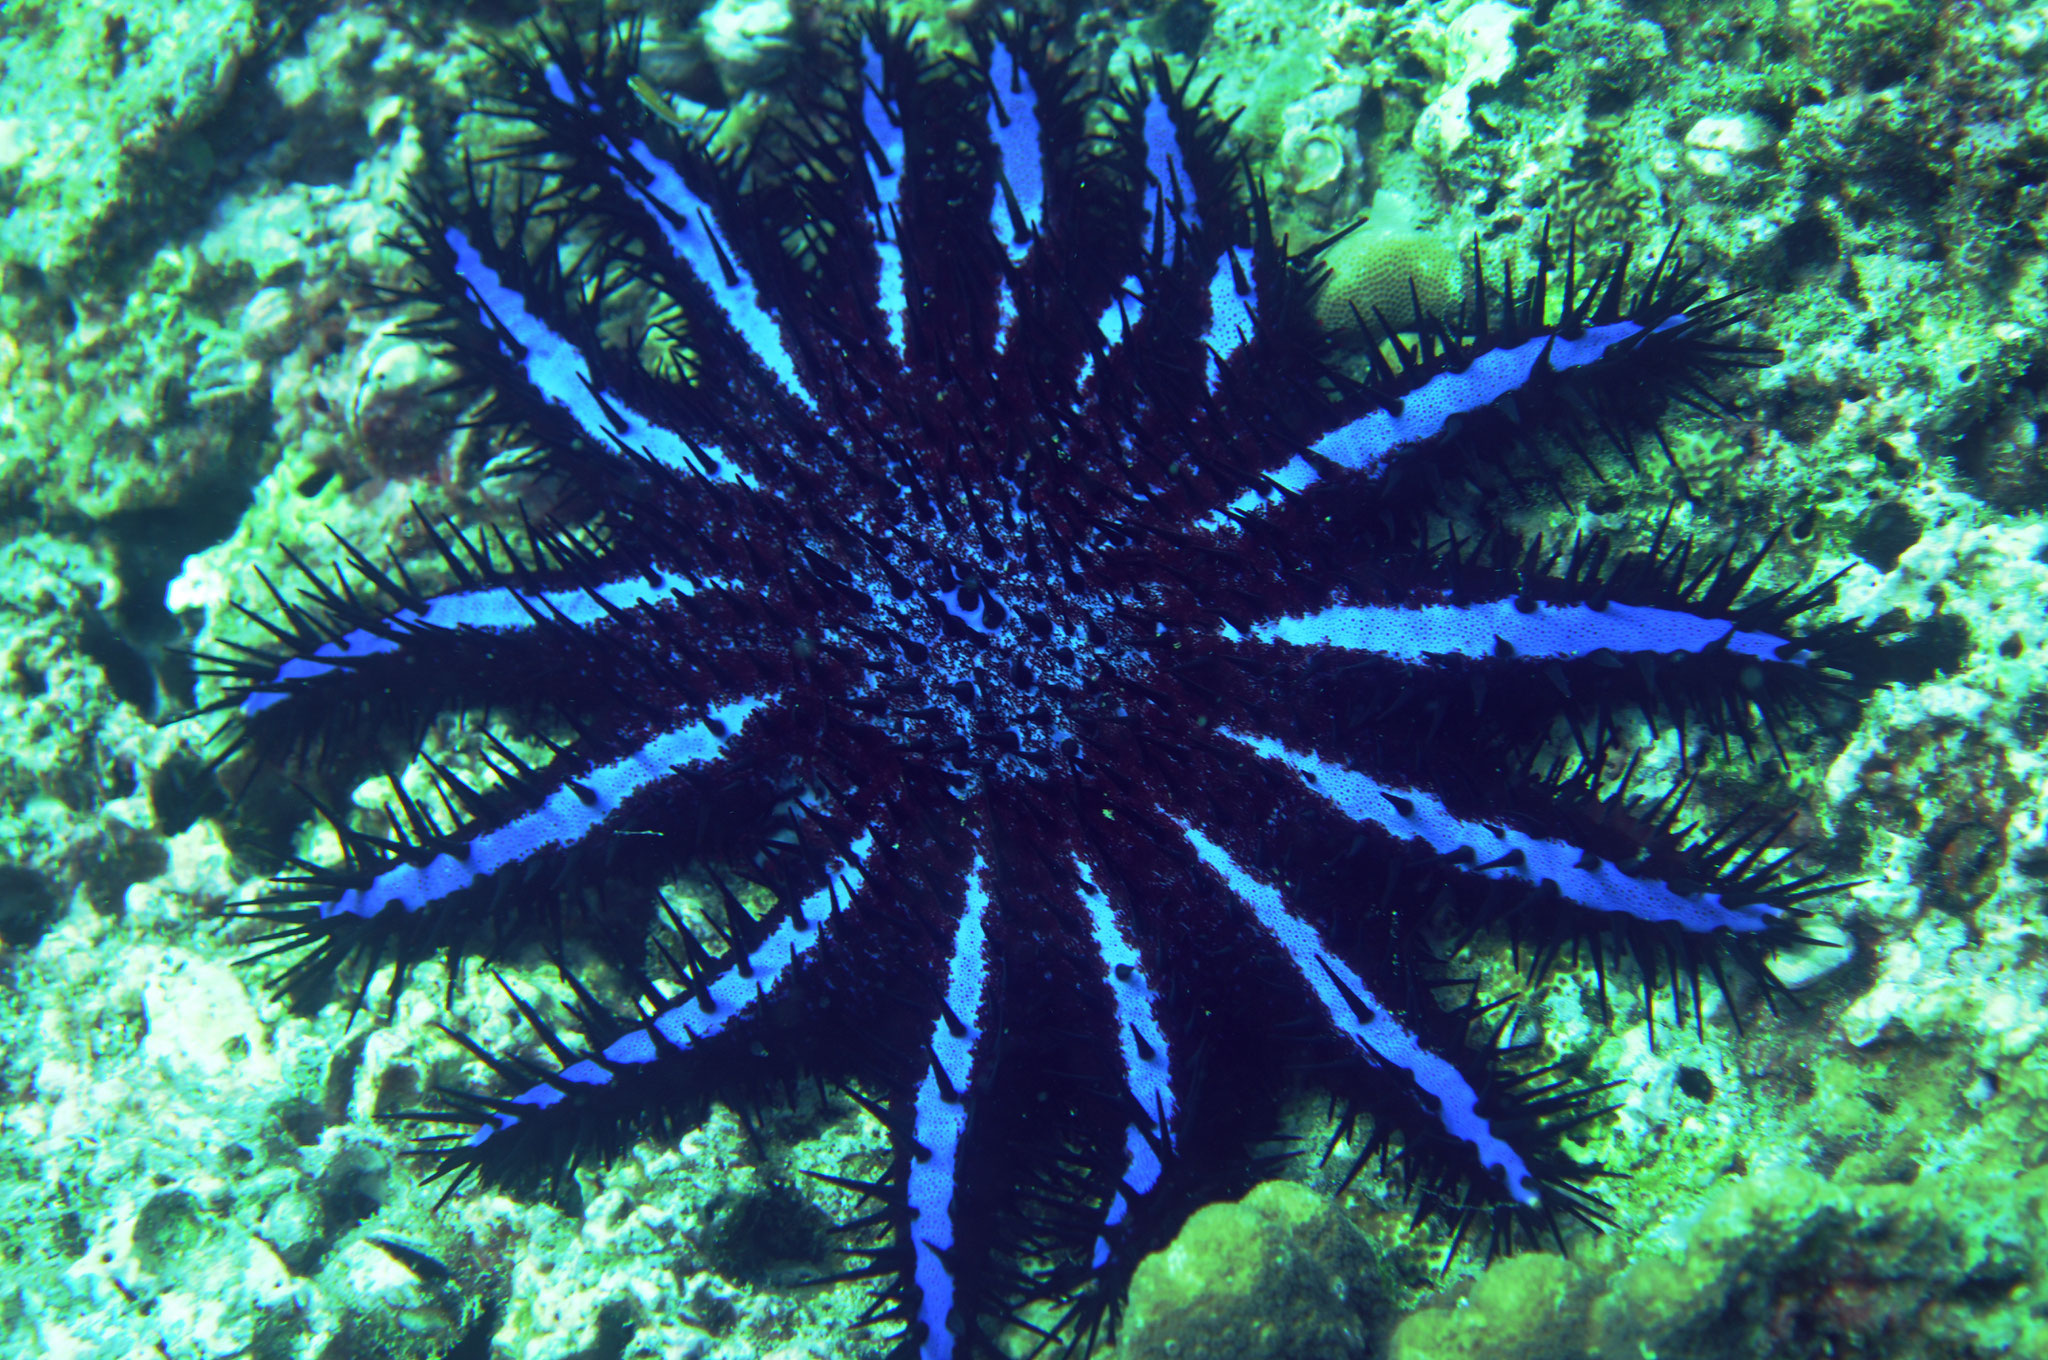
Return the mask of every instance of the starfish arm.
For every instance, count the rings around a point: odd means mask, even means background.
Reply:
[[[751,1066],[751,1054],[734,1048],[757,1040],[764,1014],[798,986],[845,915],[857,908],[867,890],[865,866],[874,846],[873,833],[863,833],[827,865],[823,882],[794,904],[778,910],[753,940],[730,937],[732,946],[721,959],[707,960],[687,990],[631,1026],[618,1026],[603,1043],[573,1056],[549,1033],[542,1034],[565,1058],[553,1072],[538,1076],[507,1069],[517,1093],[507,1096],[467,1096],[453,1110],[414,1118],[468,1126],[429,1140],[442,1176],[480,1176],[489,1184],[504,1185],[550,1176],[596,1150],[621,1148],[634,1136],[664,1125],[664,1111],[755,1083],[731,1077]]]
[[[1528,1210],[1542,1204],[1541,1186],[1523,1149],[1516,1147],[1481,1107],[1481,1089],[1452,1059],[1429,1044],[1415,1025],[1371,989],[1354,966],[1333,950],[1317,927],[1291,910],[1280,889],[1246,869],[1225,846],[1191,823],[1174,819],[1199,860],[1229,894],[1250,911],[1259,928],[1282,950],[1297,982],[1312,994],[1328,1027],[1346,1038],[1360,1055],[1403,1077],[1415,1089],[1420,1107],[1431,1112],[1440,1135],[1459,1147],[1478,1170],[1473,1180],[1492,1198],[1504,1198]]]
[[[1397,841],[1419,841],[1444,860],[1483,877],[1532,889],[1548,883],[1567,901],[1596,914],[1673,927],[1691,934],[1758,935],[1786,924],[1784,909],[1744,894],[1718,892],[1629,873],[1569,841],[1530,834],[1514,827],[1456,814],[1441,799],[1424,789],[1391,785],[1267,738],[1224,728],[1220,734],[1266,761],[1289,771],[1353,823],[1378,830]]]
[[[1292,585],[1293,603],[1211,624],[1203,640],[1177,638],[1180,664],[1208,666],[1211,686],[1226,687],[1252,730],[1284,737],[1269,716],[1318,712],[1333,732],[1356,731],[1362,714],[1378,711],[1373,740],[1383,745],[1404,741],[1402,723],[1385,721],[1422,685],[1433,690],[1427,730],[1416,730],[1417,756],[1494,748],[1533,753],[1566,721],[1589,749],[1634,715],[1686,732],[1695,727],[1723,741],[1774,741],[1786,718],[1820,710],[1843,695],[1857,639],[1838,625],[1813,625],[1801,617],[1832,596],[1825,587],[1793,592],[1749,588],[1766,555],[1722,556],[1688,568],[1689,546],[1682,542],[1609,555],[1603,540],[1580,541],[1568,556],[1509,546],[1515,565],[1502,567],[1457,560],[1448,549],[1417,562],[1389,562],[1334,589],[1311,579]],[[1262,688],[1234,679],[1251,673],[1268,677]]]
[[[942,1013],[929,1031],[929,1066],[912,1099],[904,1193],[911,1258],[908,1281],[915,1309],[910,1331],[917,1338],[921,1360],[948,1360],[955,1353],[956,1335],[954,1315],[958,1279],[971,1253],[959,1240],[961,1225],[955,1211],[963,1149],[970,1125],[970,1099],[987,1073],[976,1061],[990,1022],[984,1011],[989,988],[987,863],[978,852],[966,879],[963,907],[954,929]]]
[[[299,986],[351,962],[362,966],[366,987],[371,966],[390,958],[403,969],[428,947],[465,951],[493,939],[501,946],[531,924],[532,909],[518,890],[523,883],[556,881],[574,861],[595,855],[615,873],[677,868],[695,847],[635,832],[672,822],[680,805],[701,805],[699,779],[722,789],[734,782],[719,773],[736,743],[762,724],[771,696],[749,696],[711,705],[705,715],[656,730],[616,754],[600,757],[568,751],[547,767],[518,778],[521,796],[511,814],[482,815],[444,831],[409,798],[402,804],[414,838],[387,842],[340,827],[351,857],[348,868],[307,866],[278,880],[269,895],[245,913],[281,927],[266,952],[302,951],[286,975],[287,986]]]
[[[1725,332],[1741,317],[1728,296],[1709,296],[1689,270],[1660,268],[1631,301],[1618,284],[1628,266],[1624,255],[1579,287],[1575,257],[1563,266],[1562,304],[1551,294],[1555,263],[1546,240],[1519,299],[1505,277],[1489,310],[1483,279],[1475,316],[1433,316],[1415,302],[1412,314],[1357,318],[1376,342],[1365,354],[1372,372],[1364,382],[1331,368],[1314,335],[1312,302],[1327,271],[1309,256],[1290,262],[1293,306],[1264,308],[1258,333],[1244,357],[1244,380],[1224,392],[1227,407],[1269,410],[1263,390],[1285,380],[1272,366],[1321,368],[1339,397],[1305,402],[1315,413],[1293,440],[1266,441],[1277,456],[1250,470],[1260,481],[1209,512],[1203,526],[1229,532],[1243,516],[1271,516],[1307,493],[1372,507],[1419,489],[1426,505],[1440,482],[1502,467],[1510,453],[1552,440],[1588,463],[1587,437],[1612,443],[1628,459],[1635,435],[1654,435],[1670,401],[1697,401],[1704,379],[1721,370],[1755,365],[1765,350],[1726,339]],[[1409,467],[1423,469],[1422,477],[1402,478]]]
[[[645,212],[669,250],[672,260],[697,280],[749,352],[778,383],[815,411],[818,400],[799,375],[791,345],[776,317],[762,301],[758,285],[721,224],[721,215],[706,196],[691,188],[678,164],[685,158],[660,156],[645,140],[635,139],[625,148],[624,159],[616,163],[619,189]]]
[[[1041,290],[1076,315],[1076,330],[1087,353],[1076,379],[1106,421],[1141,428],[1162,406],[1179,405],[1216,389],[1220,365],[1248,344],[1257,329],[1255,276],[1275,253],[1269,235],[1247,226],[1243,188],[1222,144],[1229,120],[1216,115],[1190,81],[1176,82],[1163,62],[1134,66],[1113,94],[1114,134],[1086,173],[1089,193],[1101,206],[1086,219],[1058,221],[1035,258]]]
[[[1322,646],[1412,663],[1434,657],[1518,656],[1534,660],[1586,660],[1598,654],[1647,653],[1662,656],[1716,652],[1791,665],[1805,665],[1806,657],[1795,641],[1769,632],[1741,629],[1724,619],[1677,609],[1615,603],[1548,603],[1513,594],[1454,603],[1395,606],[1333,605],[1310,613],[1260,620],[1250,629],[1253,638],[1299,646]]]
[[[742,228],[759,214],[759,205],[743,203],[744,158],[714,152],[710,127],[696,129],[651,102],[629,72],[597,67],[555,51],[527,85],[518,114],[538,132],[527,156],[546,148],[578,190],[621,207],[616,226],[632,221],[641,242],[679,286],[670,291],[695,303],[693,320],[718,326],[730,348],[766,390],[792,395],[815,413],[818,399],[799,364],[799,339],[776,302],[787,287],[787,265],[760,234]]]
[[[1440,371],[1401,392],[1396,403],[1366,412],[1319,436],[1310,447],[1320,459],[1350,472],[1377,473],[1394,457],[1404,456],[1443,437],[1458,421],[1530,390],[1536,382],[1602,364],[1628,353],[1631,344],[1687,324],[1683,312],[1652,321],[1620,320],[1583,329],[1576,335],[1546,329],[1515,345],[1485,349],[1462,371]],[[1303,490],[1321,475],[1304,460],[1295,460],[1278,478],[1289,490]]]
[[[393,696],[409,712],[517,704],[546,682],[530,667],[516,673],[499,664],[509,654],[545,657],[547,671],[575,671],[623,646],[628,615],[676,607],[705,593],[731,590],[731,582],[663,567],[596,578],[580,566],[533,573],[486,568],[463,587],[438,596],[412,596],[378,613],[357,597],[324,588],[298,615],[308,626],[277,647],[236,657],[220,668],[234,690],[234,709],[245,720],[244,739],[287,749],[300,742],[270,735],[269,725],[293,732],[304,713],[373,712],[381,696]]]
[[[1079,878],[1079,897],[1086,912],[1099,980],[1113,1002],[1124,1084],[1130,1096],[1134,1117],[1127,1127],[1117,1188],[1103,1216],[1104,1236],[1098,1239],[1092,1263],[1098,1268],[1107,1263],[1115,1247],[1111,1239],[1129,1215],[1131,1202],[1152,1193],[1163,1172],[1160,1149],[1169,1147],[1178,1107],[1171,1076],[1172,1068],[1169,1045],[1158,1014],[1157,997],[1129,931],[1098,883],[1096,870],[1078,855],[1074,862]]]
[[[861,162],[867,167],[869,234],[875,253],[876,306],[891,349],[900,356],[906,349],[909,306],[903,252],[899,237],[907,159],[907,145],[897,100],[891,97],[901,79],[916,79],[901,72],[910,55],[906,38],[889,30],[878,12],[862,34],[859,42]]]
[[[684,418],[695,403],[676,397],[635,361],[601,344],[589,322],[563,303],[560,282],[543,276],[527,259],[520,244],[500,241],[484,207],[417,245],[423,266],[453,293],[469,297],[478,326],[469,333],[476,360],[495,374],[494,401],[505,410],[501,417],[541,433],[541,442],[592,448],[614,459],[640,459],[677,474],[758,488],[759,460],[748,448],[715,442],[705,426]]]

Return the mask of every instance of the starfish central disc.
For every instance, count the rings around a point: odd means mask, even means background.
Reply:
[[[864,581],[874,612],[857,626],[830,634],[835,643],[889,653],[886,662],[869,672],[859,700],[907,734],[916,729],[937,737],[955,771],[995,769],[1008,776],[1039,777],[1076,754],[1076,730],[1102,701],[1102,683],[1124,625],[1104,626],[1071,599],[1056,597],[1043,578],[1017,557],[943,564],[905,563]]]

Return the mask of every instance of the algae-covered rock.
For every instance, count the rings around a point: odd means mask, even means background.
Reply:
[[[1514,67],[1517,57],[1514,30],[1527,16],[1526,12],[1497,0],[1480,0],[1462,10],[1449,26],[1446,45],[1446,83],[1436,99],[1422,113],[1415,133],[1416,148],[1428,159],[1439,162],[1456,152],[1475,133],[1471,110],[1475,92],[1498,85]]]
[[[1169,1246],[1140,1264],[1132,1283],[1118,1354],[1124,1360],[1339,1360],[1368,1355],[1367,1338],[1384,1289],[1378,1265],[1361,1234],[1324,1197],[1291,1182],[1270,1182],[1257,1186],[1238,1202],[1209,1205],[1194,1214]]]
[[[1620,1360],[1653,1351],[1666,1356],[1897,1354],[1972,1356],[2003,1353],[2006,1327],[2017,1327],[2034,1339],[2021,1353],[2037,1353],[2046,1336],[2005,1305],[2041,1288],[2043,1263],[2038,1221],[2048,1182],[2038,1175],[1994,1184],[1968,1171],[1924,1175],[1911,1185],[1844,1186],[1807,1171],[1787,1168],[1752,1176],[1712,1195],[1681,1234],[1654,1244],[1618,1274],[1591,1314],[1592,1334],[1602,1360]]]
[[[1585,1352],[1586,1313],[1589,1301],[1585,1273],[1567,1259],[1547,1254],[1532,1254],[1499,1261],[1483,1275],[1459,1307],[1426,1309],[1405,1319],[1393,1337],[1392,1360],[1578,1360]]]
[[[277,50],[283,30],[257,12],[192,33],[193,18],[228,5],[142,10],[122,29],[115,7],[82,6],[62,22],[35,6],[0,13],[0,209],[7,209],[0,232],[0,504],[30,504],[57,521],[127,521],[139,592],[157,596],[176,559],[225,535],[255,478],[281,458],[321,463],[351,481],[421,470],[404,419],[420,402],[397,361],[367,348],[373,327],[356,288],[374,276],[395,284],[403,262],[385,245],[407,178],[423,165],[425,108],[461,82],[461,51],[444,63],[424,32],[374,15],[325,16],[307,25],[289,52]],[[184,54],[195,64],[176,97],[148,100],[159,69]],[[96,45],[118,30],[135,53],[111,85]],[[32,155],[9,167],[10,123],[37,119]],[[69,158],[59,153],[73,117],[88,148]]]
[[[116,913],[129,886],[164,869],[165,854],[152,835],[157,819],[150,783],[176,743],[174,737],[153,728],[136,710],[154,691],[146,663],[113,637],[106,621],[120,603],[120,590],[108,552],[31,533],[0,547],[0,727],[8,736],[0,745],[0,940],[8,946],[33,945],[77,898],[99,913]]]
[[[0,266],[14,264],[61,275],[120,239],[134,239],[156,214],[189,211],[200,191],[218,173],[222,149],[217,143],[239,130],[207,126],[227,102],[243,67],[266,36],[267,22],[255,0],[206,0],[174,5],[140,5],[121,0],[15,4],[0,13],[0,208]]]
[[[1873,85],[1894,83],[1927,60],[1941,7],[1918,0],[1793,0],[1787,7],[1789,17],[1810,35],[1816,64],[1835,75]]]
[[[1718,1360],[1765,1356],[1797,1360],[1845,1355],[1945,1357],[1961,1360],[2005,1354],[2041,1355],[2048,1331],[2026,1305],[2042,1298],[2047,1258],[2038,1228],[2048,1177],[2038,1171],[2016,1178],[1964,1168],[1921,1175],[1910,1184],[1852,1185],[1797,1167],[1778,1167],[1723,1185],[1689,1215],[1641,1242],[1629,1257],[1604,1276],[1549,1256],[1512,1259],[1494,1264],[1468,1296],[1453,1306],[1423,1310],[1404,1320],[1393,1337],[1394,1360]]]

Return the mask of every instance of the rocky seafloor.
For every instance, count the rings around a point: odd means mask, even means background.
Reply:
[[[1372,214],[1334,259],[1339,297],[1457,289],[1461,250],[1506,248],[1562,218],[1593,240],[1654,245],[1675,228],[1724,285],[1756,289],[1757,323],[1786,357],[1740,386],[1735,419],[1676,421],[1693,525],[1788,534],[1798,567],[1844,574],[1838,612],[1900,629],[1915,645],[1851,732],[1808,742],[1774,775],[1815,852],[1855,886],[1826,903],[1817,944],[1779,962],[1792,1004],[1710,1003],[1703,1030],[1649,1029],[1625,985],[1606,1024],[1569,970],[1527,998],[1545,1044],[1620,1086],[1579,1150],[1617,1169],[1614,1231],[1493,1263],[1456,1259],[1370,1174],[1332,1200],[1338,1169],[1307,1157],[1238,1204],[1207,1208],[1136,1280],[1119,1354],[1163,1358],[1906,1356],[2048,1355],[2048,967],[2042,947],[2048,839],[2048,3],[1810,0],[1704,3],[1180,0],[1095,7],[1096,37],[1203,63],[1297,243]],[[295,834],[291,807],[228,801],[207,764],[210,723],[172,721],[213,695],[177,649],[246,634],[229,601],[255,600],[290,546],[331,561],[330,529],[403,559],[425,551],[411,508],[473,524],[512,518],[521,495],[438,389],[448,374],[373,303],[404,265],[389,243],[409,176],[459,138],[489,68],[478,39],[517,40],[529,3],[11,0],[0,6],[0,1227],[0,1355],[214,1357],[857,1357],[882,1348],[851,1325],[864,1295],[798,1283],[829,1264],[830,1193],[800,1172],[861,1164],[878,1135],[851,1110],[816,1104],[770,1113],[751,1131],[722,1109],[675,1146],[646,1145],[549,1203],[464,1192],[442,1206],[382,1114],[481,1076],[434,1026],[444,1020],[502,1048],[523,1037],[493,988],[413,987],[385,1014],[286,1006],[244,965],[254,928],[223,913],[261,884],[261,848]],[[649,77],[684,96],[759,117],[796,73],[792,28],[816,16],[783,0],[648,7]],[[530,995],[562,992],[540,965],[507,969]],[[1595,498],[1577,519],[1619,528]]]

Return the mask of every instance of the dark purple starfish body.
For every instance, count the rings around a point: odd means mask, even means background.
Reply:
[[[1730,957],[1758,972],[1812,888],[1756,835],[1677,828],[1675,805],[1614,792],[1639,717],[1755,737],[1788,700],[1824,689],[1837,630],[1790,631],[1826,594],[1750,591],[1755,564],[1659,541],[1638,552],[1524,550],[1496,532],[1460,544],[1441,517],[1589,434],[1627,441],[1673,396],[1760,353],[1725,339],[1731,308],[1667,266],[1632,281],[1624,261],[1583,279],[1570,256],[1478,296],[1460,319],[1374,317],[1382,342],[1345,378],[1311,319],[1321,266],[1275,242],[1257,188],[1222,155],[1222,127],[1165,69],[1090,71],[1026,28],[989,28],[959,60],[872,21],[819,57],[832,83],[751,158],[722,153],[642,98],[631,42],[506,61],[523,138],[495,190],[421,209],[415,239],[427,320],[537,465],[600,517],[588,533],[543,529],[525,554],[448,544],[456,589],[431,598],[357,560],[390,599],[328,586],[287,607],[277,646],[234,662],[243,740],[269,759],[303,758],[452,709],[516,714],[564,734],[552,759],[480,791],[441,771],[452,820],[403,803],[404,836],[347,833],[349,864],[301,867],[266,909],[305,951],[291,977],[639,929],[627,970],[662,974],[639,1018],[587,1014],[591,1032],[551,1068],[493,1057],[512,1090],[459,1102],[445,1165],[503,1183],[541,1179],[688,1119],[711,1097],[751,1101],[797,1073],[825,1076],[885,1122],[897,1153],[855,1247],[910,1355],[978,1355],[1019,1315],[1087,1341],[1136,1265],[1202,1201],[1248,1182],[1287,1092],[1306,1079],[1334,1091],[1435,1214],[1500,1246],[1599,1209],[1557,1135],[1585,1106],[1570,1084],[1528,1071],[1448,985],[1431,941],[1499,926],[1548,956],[1563,944],[1631,958],[1673,992]],[[684,870],[745,874],[767,892],[700,941],[642,905]]]

